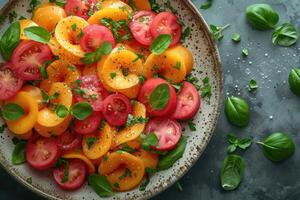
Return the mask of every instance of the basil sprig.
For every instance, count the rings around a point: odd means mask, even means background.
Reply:
[[[17,120],[21,118],[25,113],[24,109],[20,106],[17,104],[13,103],[9,103],[5,105],[4,105],[1,110],[1,113],[4,119],[9,120]]]
[[[50,37],[51,37],[50,33],[45,29],[39,26],[32,26],[24,29],[24,33],[26,36],[27,37],[32,40],[46,44],[50,41]]]
[[[231,96],[233,97],[228,97],[225,103],[225,113],[227,117],[228,120],[233,124],[237,126],[243,127],[248,125],[249,121],[249,115],[250,117],[249,111],[249,107],[247,102],[243,99],[239,97],[237,97]]]
[[[221,171],[220,177],[221,181],[221,185],[223,189],[228,191],[236,189],[240,184],[244,175],[244,169],[245,167],[243,159],[241,156],[233,154],[229,155],[224,159],[223,165]]]
[[[265,156],[270,160],[275,162],[279,162],[284,160],[290,157],[294,154],[295,148],[294,142],[293,141],[288,134],[277,132],[279,133],[274,133],[272,134],[261,142],[257,142],[257,144],[261,146]]]
[[[298,39],[299,35],[299,34],[296,28],[290,23],[284,23],[276,28],[272,35],[272,40],[273,44],[281,46],[288,47],[296,43]]]
[[[26,161],[25,153],[26,141],[23,141],[21,140],[17,142],[15,146],[13,151],[12,158],[12,163],[15,165],[19,165],[25,163]]]
[[[155,54],[158,55],[162,54],[165,50],[167,50],[170,45],[172,42],[172,36],[168,34],[163,34],[159,35],[159,36],[155,38],[150,47],[150,51]]]
[[[99,61],[102,57],[103,55],[107,55],[111,53],[112,49],[112,46],[110,42],[104,41],[101,46],[97,48],[94,52],[88,53],[87,52],[81,60],[84,64],[92,64]]]
[[[163,83],[155,87],[155,89],[151,92],[149,100],[150,105],[153,110],[160,110],[164,109],[167,105],[169,101],[170,95],[170,88],[168,84],[167,83]]]
[[[114,195],[114,193],[112,187],[109,182],[105,176],[97,175],[98,174],[93,174],[88,177],[88,182],[89,184],[100,197],[109,197]]]
[[[90,116],[92,114],[93,110],[93,109],[89,103],[85,102],[80,102],[78,103],[77,103],[71,106],[70,111],[71,115],[75,117],[75,118],[79,120],[83,120]]]
[[[14,50],[18,45],[20,41],[20,23],[18,22],[13,22],[9,27],[4,33],[1,38],[0,43],[0,51],[3,58],[7,61],[9,61]]]
[[[295,95],[300,96],[300,69],[296,68],[292,68],[289,74],[288,83],[289,81],[289,86],[291,90]]]
[[[224,26],[223,27],[212,24],[208,27],[210,27],[210,32],[212,36],[215,41],[220,41],[222,40],[224,36],[223,34],[224,30],[226,30],[229,26],[230,28],[230,24],[228,24]]]
[[[227,151],[229,153],[233,153],[238,148],[244,150],[245,150],[250,147],[252,143],[252,139],[250,138],[244,138],[240,139],[236,137],[233,133],[231,133],[227,135],[227,138],[230,145],[228,146]]]

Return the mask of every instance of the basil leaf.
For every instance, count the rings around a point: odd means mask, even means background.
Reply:
[[[26,162],[25,152],[26,142],[24,141],[20,141],[22,142],[19,142],[15,145],[12,156],[12,162],[14,165],[18,165],[22,164]]]
[[[105,176],[101,176],[96,174],[93,174],[88,177],[88,182],[89,184],[100,197],[109,197],[114,195],[113,189],[112,188],[109,182]]]
[[[186,138],[182,136],[177,145],[176,148],[170,151],[165,155],[161,156],[159,160],[158,167],[157,165],[158,170],[165,170],[169,168],[179,159],[183,156],[186,147],[187,141],[187,139]]]
[[[249,54],[249,49],[245,48],[242,49],[242,53],[244,56],[248,56]]]
[[[232,36],[232,41],[237,43],[241,41],[241,37],[240,34],[236,33],[235,32]]]
[[[236,189],[240,184],[244,175],[244,168],[245,168],[243,159],[241,156],[233,154],[229,155],[224,159],[224,160],[220,175],[221,183],[223,189],[228,191]]]
[[[254,4],[249,6],[248,6],[246,10],[246,17],[249,23],[255,28],[260,30],[264,30],[273,29],[277,23],[279,19],[279,15],[277,13],[270,5],[266,4]]]
[[[167,105],[169,101],[170,95],[170,88],[168,84],[164,83],[163,83],[159,85],[151,92],[149,100],[150,105],[153,110],[160,110],[164,109]]]
[[[276,28],[272,35],[272,40],[273,44],[281,46],[288,47],[296,43],[298,39],[299,35],[299,34],[295,27],[290,23],[285,23],[280,26]]]
[[[64,175],[61,181],[61,183],[64,183],[68,182],[69,178],[69,161],[68,160],[64,160],[63,158],[62,162],[64,163],[65,167],[64,171]]]
[[[300,69],[296,68],[292,68],[289,74],[288,83],[289,81],[289,86],[291,90],[295,95],[300,96]]]
[[[64,105],[60,104],[56,110],[56,115],[61,118],[65,118],[68,114],[68,110]]]
[[[250,92],[254,91],[258,88],[257,81],[252,79],[252,81],[251,79],[248,85],[248,89]]]
[[[162,54],[165,50],[167,50],[170,45],[172,42],[172,36],[168,34],[163,34],[159,35],[159,36],[155,38],[150,47],[150,51],[155,54],[158,55]]]
[[[4,118],[4,119],[9,120],[16,120],[21,118],[25,113],[24,109],[20,106],[17,104],[13,103],[9,103],[5,105],[2,108],[1,112]]]
[[[24,33],[26,36],[27,37],[32,40],[46,44],[50,41],[50,37],[51,37],[50,33],[45,29],[41,27],[37,26],[32,26],[24,29]]]
[[[1,54],[6,61],[9,61],[14,50],[18,45],[20,41],[20,23],[18,22],[13,22],[4,33],[1,38],[0,43],[0,50]]]
[[[207,2],[202,4],[200,7],[200,9],[204,9],[205,10],[211,7],[213,2],[213,0],[207,0]]]
[[[249,108],[248,104],[244,99],[237,97],[228,97],[225,103],[225,113],[226,115],[228,120],[233,124],[237,126],[243,127],[248,125],[249,121]]]
[[[284,160],[288,158],[293,155],[295,150],[295,146],[293,141],[289,136],[288,134],[284,133],[273,133],[263,141],[261,142],[257,142],[257,144],[261,146],[263,150],[265,156],[270,160],[275,162],[279,162]]]
[[[77,103],[71,106],[70,111],[71,115],[75,117],[75,118],[79,120],[83,120],[90,116],[92,114],[93,110],[93,109],[89,103],[85,102],[80,102],[78,103]]]

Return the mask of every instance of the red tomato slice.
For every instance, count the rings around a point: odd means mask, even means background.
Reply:
[[[139,101],[145,105],[150,116],[167,116],[171,115],[174,111],[176,107],[176,92],[174,88],[165,80],[160,78],[151,78],[153,79],[148,79],[144,84],[141,89],[138,96],[138,101]],[[149,103],[149,99],[152,92],[158,85],[163,84],[163,83],[167,83],[169,85],[170,91],[170,96],[169,101],[164,109],[160,110],[153,110],[150,105]]]
[[[77,82],[78,84],[78,88],[74,88],[74,96],[75,102],[89,102],[95,111],[102,111],[103,101],[109,94],[102,84],[98,79],[96,75],[90,75],[86,76],[82,76]]]
[[[158,139],[158,146],[153,148],[157,150],[164,151],[170,150],[176,147],[177,144],[182,134],[182,129],[180,124],[176,121],[171,119],[163,118],[152,118],[147,125],[145,130],[146,134],[152,133],[156,134],[156,135]]]
[[[82,49],[86,52],[94,52],[104,41],[110,42],[113,48],[115,47],[115,40],[111,31],[111,30],[106,27],[101,25],[94,24],[92,25],[86,26],[83,30],[83,37],[81,37],[80,41],[80,45]]]
[[[45,44],[30,40],[31,41],[25,41],[21,42],[13,52],[11,59],[12,68],[13,68],[19,77],[20,78],[24,80],[37,80],[41,78],[40,69],[42,65],[45,61],[53,59],[52,58],[52,54],[50,48]]]
[[[73,132],[67,131],[66,132],[57,137],[56,140],[57,145],[59,148],[60,149],[64,151],[68,151],[71,150],[76,149],[76,148],[81,146],[82,136]]]
[[[168,34],[172,35],[173,39],[171,46],[173,46],[179,42],[182,32],[182,27],[179,23],[178,25],[178,17],[172,13],[170,12],[161,12],[156,16],[150,26],[150,30],[153,37],[155,38],[160,35],[163,34]]]
[[[131,23],[130,24],[130,29],[132,33],[134,38],[139,42],[144,45],[150,46],[149,45],[152,43],[153,39],[153,38],[150,31],[150,25],[155,17],[156,15],[157,14],[151,11],[138,11],[133,17],[133,19]]]
[[[17,93],[21,88],[23,84],[23,80],[19,79],[15,74],[11,68],[10,64],[8,63],[4,64],[0,64],[0,100],[6,100],[16,95]]]
[[[200,107],[201,102],[200,100],[200,96],[197,90],[194,86],[194,85],[188,82],[184,82],[182,87],[177,97],[177,105],[175,111],[172,116],[172,118],[179,120],[188,120],[194,117],[199,109]]]
[[[65,173],[65,165],[63,165],[59,168],[54,169],[53,173],[54,179],[58,186],[63,189],[66,190],[74,190],[79,188],[84,184],[86,176],[87,176],[87,170],[84,162],[78,159],[71,159],[73,160],[68,160],[69,164],[69,173],[68,178],[65,182],[63,181]]]
[[[94,112],[94,113],[84,120],[75,120],[74,126],[73,130],[77,133],[85,135],[88,134],[90,134],[96,131],[98,127],[99,127],[102,120],[102,116],[101,112]]]
[[[66,3],[65,8],[64,8],[68,16],[75,15],[83,18],[87,20],[90,17],[89,12],[92,8],[93,12],[93,13],[98,10],[97,7],[98,0],[67,0]]]
[[[38,170],[44,170],[49,168],[55,165],[56,162],[59,157],[61,152],[56,143],[56,140],[52,138],[34,137],[33,137],[27,142],[25,150],[26,158],[26,159],[29,165]]]
[[[125,95],[121,94],[112,94],[105,99],[103,105],[103,115],[104,117],[110,125],[115,126],[122,126],[126,124],[128,116],[128,114],[132,113],[132,107],[130,101]]]

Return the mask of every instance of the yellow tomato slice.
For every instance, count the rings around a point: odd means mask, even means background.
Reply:
[[[126,9],[116,8],[112,8],[106,7],[108,8],[105,8],[95,12],[88,20],[88,23],[91,24],[100,24],[100,20],[104,18],[109,18],[115,21],[124,20],[129,20],[129,17],[128,12]]]
[[[192,52],[187,48],[183,46],[180,44],[179,44],[174,47],[171,48],[167,51],[174,53],[175,53],[181,57],[185,65],[186,69],[186,74],[188,74],[192,71],[194,63],[194,60]]]
[[[22,91],[26,92],[37,102],[39,110],[43,108],[44,107],[42,94],[40,88],[30,85],[25,85],[22,89]]]
[[[127,10],[128,12],[132,12],[132,8],[127,4],[119,0],[106,0],[102,2],[101,5],[101,9],[108,8],[116,8],[124,10]]]

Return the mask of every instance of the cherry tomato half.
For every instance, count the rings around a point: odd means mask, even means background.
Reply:
[[[63,189],[66,190],[74,190],[79,188],[84,184],[86,176],[87,176],[87,170],[84,162],[78,159],[70,159],[72,160],[68,160],[69,164],[69,172],[67,177],[66,180],[64,180],[65,172],[66,169],[65,164],[60,167],[55,169],[53,172],[54,179],[58,186]]]
[[[83,134],[83,135],[90,134],[96,131],[98,127],[99,127],[102,120],[102,116],[101,112],[94,112],[94,113],[84,120],[75,120],[74,124],[74,128],[73,129],[76,133]]]
[[[115,40],[114,38],[111,30],[104,26],[95,24],[94,24],[86,26],[83,30],[83,37],[81,37],[80,41],[80,45],[82,49],[86,52],[94,52],[104,41],[110,42],[113,48],[115,47]]]
[[[74,89],[74,96],[75,102],[89,102],[95,111],[102,111],[103,101],[109,94],[102,84],[98,79],[96,75],[89,75],[87,76],[83,76],[77,81],[78,87]]]
[[[25,41],[21,42],[13,52],[11,59],[12,67],[20,78],[24,80],[37,80],[41,78],[40,69],[42,65],[45,61],[53,59],[52,58],[52,54],[50,49],[48,45],[44,44],[31,40],[27,41]]]
[[[177,105],[175,111],[172,116],[172,118],[179,120],[188,120],[194,117],[199,109],[200,105],[200,96],[197,90],[194,86],[194,85],[188,82],[184,82],[182,87],[177,97]]]
[[[153,38],[150,31],[150,25],[155,17],[156,15],[157,14],[151,11],[138,11],[133,17],[133,19],[131,23],[130,24],[130,29],[132,33],[134,38],[139,42],[144,45],[149,45],[152,43],[153,39]]]
[[[65,132],[56,138],[56,141],[58,148],[64,151],[67,151],[71,150],[76,149],[76,148],[81,146],[82,138],[82,136],[74,132],[68,131]]]
[[[110,125],[115,126],[121,126],[126,124],[128,116],[128,114],[132,113],[132,108],[129,98],[122,94],[112,94],[105,99],[103,103],[103,115],[104,117]]]
[[[67,0],[66,3],[65,8],[64,8],[68,16],[70,16],[75,15],[84,18],[86,21],[89,17],[89,11],[92,10],[93,12],[93,13],[98,10],[97,5],[98,1],[96,0]]]
[[[0,100],[6,100],[16,95],[17,93],[21,88],[23,84],[23,81],[16,76],[16,75],[11,68],[10,64],[8,63],[4,64],[0,64]]]
[[[25,150],[26,159],[29,165],[38,170],[44,170],[54,166],[61,153],[56,143],[56,140],[52,138],[46,138],[35,136],[37,137],[33,137],[27,142]]]
[[[160,78],[151,78],[153,79],[148,79],[144,84],[141,89],[138,96],[138,101],[139,101],[145,105],[150,116],[166,116],[171,115],[174,111],[176,107],[176,92],[174,88],[165,80]],[[152,92],[158,85],[162,84],[165,83],[169,85],[170,91],[170,97],[168,102],[165,108],[161,110],[153,110],[150,105],[149,100],[150,96]]]
[[[172,46],[178,43],[180,39],[182,32],[182,27],[179,23],[178,25],[178,17],[172,13],[170,12],[161,12],[156,16],[150,26],[150,30],[153,37],[155,38],[161,34],[168,34],[172,35],[173,39],[171,46]]]
[[[157,150],[164,151],[170,150],[176,147],[177,144],[182,134],[182,129],[180,124],[176,121],[171,119],[163,118],[152,118],[148,123],[145,130],[146,134],[152,133],[156,134],[156,135],[158,139],[158,146],[153,148]]]

